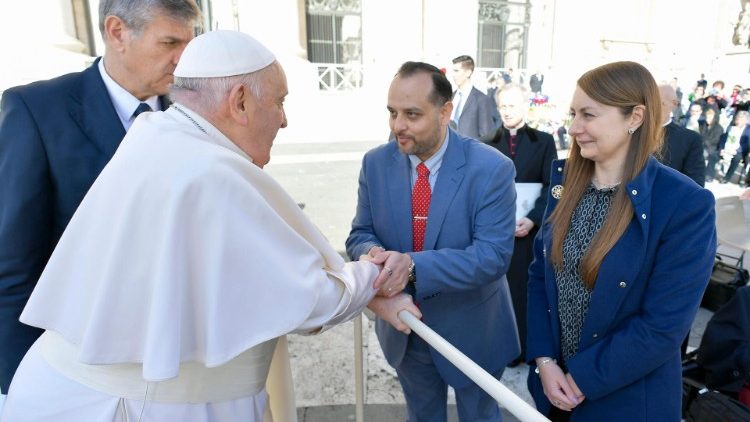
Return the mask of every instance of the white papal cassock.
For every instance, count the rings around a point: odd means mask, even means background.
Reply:
[[[62,237],[21,317],[21,322],[47,330],[27,354],[14,377],[1,421],[263,421],[269,397],[265,387],[272,353],[278,348],[269,380],[282,384],[289,381],[284,334],[316,332],[356,316],[375,294],[372,284],[379,270],[368,262],[345,263],[273,178],[251,163],[251,158],[205,120],[178,103],[165,112],[141,114],[81,204]],[[270,398],[277,422],[295,419],[292,396],[271,390]],[[274,400],[286,400],[286,405],[273,406]]]

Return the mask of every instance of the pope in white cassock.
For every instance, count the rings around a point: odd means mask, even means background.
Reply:
[[[272,178],[263,172],[276,132],[287,124],[282,102],[288,91],[283,70],[271,52],[247,34],[231,31],[215,31],[198,36],[188,44],[176,69],[171,98],[176,101],[166,112],[143,113],[135,122],[116,153],[88,193],[65,231],[20,319],[24,323],[47,330],[26,355],[13,380],[0,421],[251,421],[296,419],[291,391],[284,335],[288,333],[316,333],[357,315],[375,295],[378,266],[366,261],[346,263]],[[411,301],[398,296],[389,310],[408,309],[419,316]]]

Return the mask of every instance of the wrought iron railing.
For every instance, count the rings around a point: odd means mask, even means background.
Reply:
[[[313,63],[317,68],[319,86],[319,90],[324,91],[351,91],[359,89],[362,87],[364,73],[362,63],[351,64],[319,63]]]

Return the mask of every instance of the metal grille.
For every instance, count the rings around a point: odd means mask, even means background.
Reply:
[[[525,67],[527,48],[527,31],[530,21],[530,6],[527,1],[484,0],[479,2],[478,23],[478,66],[492,68],[516,68]]]
[[[319,81],[319,89],[324,90],[347,90],[359,88],[362,82],[362,75],[361,4],[360,0],[306,0],[307,47],[308,61],[318,65]]]

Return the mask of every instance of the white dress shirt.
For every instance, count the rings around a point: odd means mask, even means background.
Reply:
[[[158,96],[154,96],[150,97],[144,101],[139,100],[110,77],[106,71],[104,64],[104,56],[98,63],[99,71],[103,80],[108,93],[118,116],[126,131],[129,129],[135,119],[133,114],[141,102],[145,102],[155,111],[161,110],[160,103]]]

